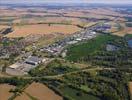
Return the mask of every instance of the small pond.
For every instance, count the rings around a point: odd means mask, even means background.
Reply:
[[[129,42],[128,43],[129,47],[131,47],[132,49],[132,39],[127,41]]]
[[[108,51],[118,51],[119,49],[120,48],[116,46],[111,44],[107,44],[106,49]]]

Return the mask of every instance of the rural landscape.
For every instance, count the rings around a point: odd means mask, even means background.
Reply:
[[[41,3],[36,4],[20,3],[9,3],[2,1],[4,2],[0,2],[0,100],[132,100],[132,4],[105,4],[99,3],[94,4],[84,3]]]

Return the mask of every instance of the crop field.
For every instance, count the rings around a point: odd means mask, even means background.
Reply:
[[[80,25],[85,24],[87,23],[83,21],[79,18],[76,18],[77,17],[87,17],[92,18],[90,17],[95,17],[95,13],[94,16],[91,12],[89,15],[89,13],[87,14],[80,11],[70,10],[66,11],[68,10],[45,10],[44,8],[37,10],[39,9],[34,10],[36,9],[19,9],[19,8],[11,10],[9,9],[4,8],[2,9],[1,10],[0,19],[1,25],[4,24],[8,25],[11,24],[17,24],[15,25],[19,24],[28,23],[26,24],[35,23],[49,23],[47,22],[56,23],[61,23],[74,24],[78,24]],[[65,16],[60,16],[63,15]],[[74,18],[72,17],[76,17]],[[58,16],[60,17],[57,17]],[[66,16],[68,17],[65,17]]]
[[[114,19],[114,17],[110,16],[109,16],[106,14],[102,15],[99,13],[94,13],[90,11],[85,11],[88,13],[86,13],[82,11],[83,12],[79,11],[81,12],[69,12],[66,14],[64,14],[64,15],[72,17],[80,17],[91,18],[95,18],[100,19],[105,18]]]
[[[4,25],[0,25],[0,30],[8,27],[9,26]]]
[[[69,12],[65,12],[67,13],[63,15],[68,16],[74,17],[72,16],[77,17],[87,17],[86,14],[83,13],[78,11],[79,12],[73,11],[67,11]]]
[[[119,36],[123,36],[127,34],[132,34],[132,27],[128,27],[124,24],[126,23],[121,23],[119,27],[119,31],[118,31],[112,34],[114,34]]]
[[[115,15],[120,16],[124,16],[124,15],[117,12],[109,8],[104,9],[102,8],[96,8],[98,9],[94,9],[86,10],[92,13],[104,15],[110,15],[117,16]]]
[[[16,97],[15,100],[30,100],[30,98],[26,93],[22,93],[21,95]]]
[[[130,96],[132,100],[132,82],[129,82],[128,87],[129,85]]]
[[[91,9],[80,9],[77,11],[74,9],[55,9],[53,10],[49,9],[47,10],[43,8],[37,9],[29,8],[31,9],[19,9],[19,8],[11,10],[7,8],[1,8],[2,15],[1,13],[0,16],[0,29],[4,28],[3,27],[2,25],[12,26],[14,30],[14,31],[7,35],[7,37],[25,37],[31,34],[46,34],[58,32],[66,34],[70,34],[75,32],[81,30],[81,29],[73,25],[78,25],[86,27],[86,26],[88,27],[97,23],[101,19],[107,19],[112,20],[113,23],[111,24],[112,26],[111,30],[108,32],[112,32],[112,33],[120,36],[124,36],[126,34],[132,34],[132,28],[130,27],[126,27],[124,21],[126,21],[127,20],[123,17],[127,15],[126,14],[122,14],[113,10],[113,9],[108,8],[104,9],[103,8]],[[116,23],[120,23],[121,28],[119,31],[117,28],[113,27],[115,24]],[[94,21],[90,19],[93,18],[97,19],[97,21]],[[117,16],[122,16],[118,18],[116,18],[114,17]],[[89,18],[88,20],[84,18]],[[19,15],[17,14],[20,13]],[[39,24],[40,23],[42,24]],[[68,24],[70,25],[67,25]]]
[[[42,84],[38,83],[34,83],[36,82],[32,83],[29,87],[25,89],[25,92],[32,96],[33,97],[39,100],[62,100],[62,97],[58,96],[60,95],[55,94],[55,92],[50,89],[46,86]]]
[[[73,23],[78,24],[80,24],[82,21],[78,18],[62,17],[56,17],[52,16],[54,17],[37,17],[29,18],[25,18],[14,20],[13,24],[14,22],[14,24],[17,23],[23,22],[30,23],[40,23],[38,22],[43,23],[60,23],[64,24],[62,23],[67,24],[75,24]]]
[[[10,33],[7,35],[5,36],[10,37],[25,37],[32,34],[40,34],[42,35],[47,34],[55,33],[59,32],[57,33],[71,34],[77,31],[78,31],[82,30],[76,26],[68,25],[50,25],[50,26],[46,24],[42,24],[44,25],[31,25],[17,26],[14,27],[14,31]]]
[[[14,18],[18,18],[22,16],[29,15],[27,14],[32,15],[38,15],[42,16],[47,15],[59,15],[55,13],[46,12],[48,11],[43,8],[38,10],[40,11],[36,11],[39,9],[34,10],[36,9],[33,9],[33,12],[28,9],[22,8],[24,9],[18,9],[20,8],[15,9],[11,10],[13,9],[4,8],[2,10],[1,8],[1,12],[0,16],[8,16]],[[41,12],[41,10],[42,10],[42,11]]]
[[[77,18],[67,17],[35,17],[31,18],[27,18],[17,19],[13,21],[13,25],[15,26],[19,26],[23,25],[32,24],[45,23],[43,24],[48,23],[60,24],[65,25],[74,25],[87,26],[87,27],[93,25],[97,23],[98,22],[91,22],[84,19]],[[89,16],[90,18],[90,15]]]
[[[5,84],[0,84],[0,100],[7,100],[14,94],[9,92],[10,90],[15,88],[16,87],[11,85]]]

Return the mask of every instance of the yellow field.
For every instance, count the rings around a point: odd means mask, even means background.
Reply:
[[[0,84],[0,100],[7,100],[14,94],[9,92],[10,90],[15,88],[16,87],[11,85],[5,84]]]
[[[5,29],[3,28],[8,28],[9,26],[4,25],[0,25],[0,30]]]
[[[50,34],[56,32],[58,32],[66,34],[70,34],[80,30],[81,29],[77,27],[72,25],[77,25],[77,24],[83,26],[88,26],[86,27],[93,25],[98,22],[93,22],[92,20],[88,20],[80,18],[77,17],[81,17],[93,18],[102,19],[107,18],[113,21],[112,26],[116,23],[123,24],[121,23],[125,24],[125,20],[124,16],[128,16],[126,14],[122,14],[118,12],[111,8],[107,7],[105,9],[103,8],[95,8],[89,9],[91,8],[85,9],[77,9],[79,10],[73,9],[50,9],[40,8],[38,9],[30,8],[30,10],[25,8],[22,9],[18,8],[11,10],[13,9],[8,9],[6,8],[0,9],[1,11],[0,16],[3,20],[4,19],[8,21],[2,21],[4,22],[0,23],[2,25],[9,25],[12,23],[13,27],[14,27],[14,31],[6,36],[9,37],[25,37],[31,34],[42,34],[40,35],[46,34]],[[132,34],[132,28],[124,27],[124,24],[123,27],[124,29],[118,31],[116,28],[112,27],[112,29],[108,32],[111,32],[117,35],[123,36],[126,34]],[[55,24],[50,26],[45,24],[37,24],[39,23],[56,23],[69,24],[73,24],[71,25],[55,25]],[[4,26],[0,26],[0,29],[4,28],[2,27]],[[10,20],[13,19],[13,21],[11,22]],[[119,17],[114,17],[116,16],[121,16]],[[31,25],[28,24],[33,24]],[[32,12],[33,11],[35,12]],[[2,17],[3,16],[5,17]]]
[[[131,100],[132,98],[132,82],[129,82],[128,84],[130,95]]]
[[[21,95],[16,97],[15,100],[31,100],[30,97],[23,92]]]
[[[123,36],[127,34],[132,34],[132,28],[130,27],[126,27],[124,23],[122,23],[120,24],[122,28],[120,28],[122,29],[117,32],[113,33],[114,34],[119,36]]]
[[[105,8],[107,9],[101,8],[96,8],[98,9],[93,9],[87,10],[88,12],[97,14],[106,15],[120,16],[121,16],[121,17],[125,15],[119,13],[115,11],[110,8]]]
[[[35,24],[40,23],[58,23],[67,24],[71,24],[76,25],[77,24],[82,25],[80,24],[87,23],[78,18],[74,18],[60,17],[44,17],[42,18],[32,18],[18,19],[14,20],[13,23],[14,25],[18,25],[25,24],[25,25],[27,24],[31,24],[31,23]]]
[[[40,35],[47,34],[56,33],[57,32],[67,34],[71,34],[77,31],[81,30],[81,29],[75,26],[69,25],[52,25],[50,26],[46,24],[41,24],[37,25],[31,25],[17,26],[14,27],[14,31],[10,33],[7,35],[5,36],[10,37],[25,37],[32,34],[42,34]]]
[[[36,82],[32,83],[29,87],[25,89],[25,93],[27,93],[31,96],[33,96],[33,97],[38,99],[39,100],[63,100],[61,99],[63,98],[58,95],[53,91],[46,86],[42,84],[38,83],[34,83]]]

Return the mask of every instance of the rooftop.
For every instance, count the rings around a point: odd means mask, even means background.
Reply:
[[[27,58],[26,61],[27,62],[34,62],[38,63],[43,59],[36,57],[38,56],[31,56]]]

